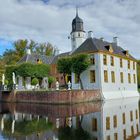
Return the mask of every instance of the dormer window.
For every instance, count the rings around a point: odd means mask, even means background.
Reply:
[[[130,51],[126,50],[122,52],[127,56],[128,58],[129,56],[129,52]]]
[[[39,58],[36,60],[37,64],[42,64],[42,62]]]
[[[111,53],[113,53],[113,48],[111,44],[104,47]]]

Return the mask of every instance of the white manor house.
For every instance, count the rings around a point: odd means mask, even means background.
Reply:
[[[72,50],[69,54],[69,55],[73,55],[81,53],[88,54],[90,57],[91,62],[91,66],[85,71],[81,74],[81,79],[83,83],[84,89],[98,89],[101,91],[103,99],[123,98],[128,97],[132,97],[139,96],[137,88],[137,60],[131,55],[130,55],[128,50],[125,50],[119,46],[118,47],[117,41],[117,37],[113,37],[113,42],[108,42],[103,39],[104,38],[96,39],[98,38],[93,38],[92,34],[92,30],[88,32],[88,36],[86,39],[86,36],[83,25],[83,20],[78,16],[78,12],[77,12],[75,17],[72,22],[71,43]],[[76,75],[72,72],[72,89],[79,89],[80,85]]]
[[[25,62],[37,63],[39,59],[40,60],[44,63],[49,64],[52,68],[52,75],[61,83],[63,77],[57,71],[57,60],[61,57],[62,57],[79,54],[87,54],[89,55],[91,64],[89,68],[81,74],[81,79],[85,90],[99,90],[102,96],[102,99],[110,99],[130,97],[134,97],[139,96],[139,94],[137,88],[137,60],[131,55],[130,55],[128,50],[125,50],[118,45],[117,41],[117,37],[114,37],[112,42],[108,42],[103,39],[104,38],[96,39],[98,38],[93,38],[92,31],[88,31],[88,37],[86,37],[86,33],[84,30],[83,24],[83,20],[78,16],[78,12],[77,10],[76,17],[73,19],[72,24],[72,30],[70,35],[71,43],[71,51],[69,52],[58,54],[58,50],[57,52],[54,56],[48,57],[44,56],[40,56],[37,54],[31,54],[30,51],[16,64],[19,64]],[[72,73],[66,81],[68,82],[70,80],[72,84],[72,89],[80,89],[80,84],[78,78],[76,74]],[[26,83],[30,86],[30,81],[32,80],[28,80]],[[19,85],[23,85],[21,83],[20,81]]]

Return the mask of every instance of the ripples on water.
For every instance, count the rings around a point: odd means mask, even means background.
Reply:
[[[134,99],[116,100],[109,101],[103,102],[98,102],[81,104],[69,105],[50,105],[38,104],[16,103],[18,104],[2,103],[0,105],[0,140],[8,140],[6,139],[13,140],[121,140],[128,139],[132,140],[134,139],[139,140],[140,138],[138,136],[140,131],[139,106],[140,103],[138,98],[132,98]]]

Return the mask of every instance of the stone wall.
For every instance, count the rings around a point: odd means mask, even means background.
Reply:
[[[71,91],[49,91],[51,92],[43,91],[12,91],[11,93],[7,93],[3,92],[1,95],[1,101],[12,102],[20,102],[37,103],[45,103],[52,104],[50,103],[57,104],[65,104],[74,103],[87,102],[101,100],[101,94],[99,90],[73,90]]]

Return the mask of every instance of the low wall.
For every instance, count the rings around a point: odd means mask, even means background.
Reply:
[[[45,103],[52,104],[50,103],[57,104],[66,104],[74,103],[87,102],[101,100],[101,95],[100,90],[74,90],[70,91],[48,91],[50,92],[44,91],[12,91],[11,93],[3,92],[2,92],[0,100],[6,102],[20,102],[37,103]]]

